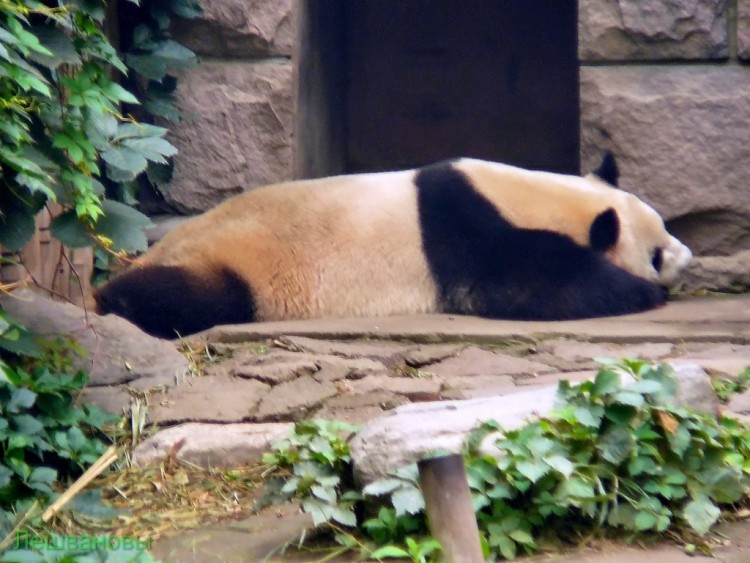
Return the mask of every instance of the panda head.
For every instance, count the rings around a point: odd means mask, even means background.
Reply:
[[[607,190],[607,198],[613,205],[598,214],[593,221],[589,230],[590,246],[595,250],[603,252],[612,263],[640,277],[666,287],[674,285],[692,258],[692,252],[675,237],[669,234],[662,219],[654,209],[632,194],[617,189],[619,174],[615,160],[611,153],[607,152],[598,168],[586,178],[603,190]]]

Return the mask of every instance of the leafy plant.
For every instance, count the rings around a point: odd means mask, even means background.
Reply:
[[[375,559],[396,558],[406,558],[415,563],[425,563],[438,555],[441,550],[441,545],[437,540],[430,538],[423,538],[418,540],[411,537],[405,537],[405,548],[392,545],[387,545],[379,548],[370,554],[370,557]]]
[[[558,393],[561,405],[553,415],[507,433],[495,443],[501,456],[481,455],[476,447],[489,433],[502,430],[494,423],[484,425],[473,438],[467,464],[479,525],[490,547],[497,547],[504,557],[513,558],[519,548],[529,551],[537,548],[533,538],[543,529],[553,529],[564,535],[580,527],[608,526],[634,532],[663,531],[672,526],[687,526],[699,534],[705,534],[720,516],[719,504],[737,503],[750,488],[750,431],[732,420],[718,420],[671,406],[676,386],[669,367],[627,360],[619,364],[606,365],[593,380],[574,386],[562,381]],[[622,385],[621,374],[636,378],[636,383]]]
[[[27,334],[24,328],[9,322],[0,341],[6,352],[0,360],[0,519],[7,525],[12,519],[11,512],[23,502],[36,498],[49,500],[53,493],[53,483],[74,477],[100,457],[106,447],[100,437],[92,437],[92,433],[101,435],[105,425],[114,418],[93,407],[76,405],[75,400],[88,379],[82,371],[73,371],[70,353],[76,349],[62,340],[53,340],[39,343],[32,341],[34,357],[9,354],[7,350],[17,351],[19,338],[8,338],[8,333]]]
[[[139,41],[132,41],[124,63],[102,30],[107,9],[105,0],[74,0],[52,7],[36,1],[0,2],[0,221],[0,244],[12,251],[21,248],[34,235],[34,217],[48,202],[57,202],[64,211],[51,222],[51,234],[72,248],[96,245],[113,252],[146,250],[146,238],[142,230],[151,223],[144,215],[129,206],[135,203],[138,176],[149,168],[154,178],[165,176],[160,170],[177,151],[164,137],[167,129],[138,122],[122,108],[136,108],[141,104],[136,96],[116,81],[120,72],[135,92],[139,74],[148,78],[144,100],[153,115],[164,115],[169,105],[156,94],[157,86],[177,71],[196,63],[195,54],[168,38],[169,13],[189,17],[199,14],[198,0],[173,0],[169,2],[149,2],[139,8],[139,0],[127,0],[137,13],[133,21],[152,21],[158,30],[146,39],[145,24],[133,30]],[[137,71],[128,75],[129,66]]]
[[[687,528],[702,536],[719,520],[720,507],[734,504],[750,491],[750,428],[732,419],[718,419],[673,406],[676,387],[670,366],[625,360],[605,364],[594,379],[574,386],[564,380],[558,387],[558,405],[551,415],[508,432],[493,421],[479,426],[467,440],[465,463],[482,542],[486,554],[510,559],[536,550],[542,531],[566,538],[601,528],[617,528],[631,533],[662,532],[670,528]],[[330,523],[339,543],[374,558],[403,557],[422,562],[436,555],[439,546],[419,538],[428,531],[414,465],[373,483],[360,491],[352,486],[349,453],[334,431],[336,423],[298,423],[294,435],[265,460],[293,470],[281,476],[277,487],[286,491],[285,499],[296,497],[304,501],[311,499],[324,500],[326,509],[312,508],[316,524]],[[321,485],[321,478],[335,488],[335,494],[316,495],[311,488]],[[347,511],[347,518],[334,518],[337,506]],[[334,521],[353,529],[344,535]],[[485,449],[488,443],[495,448],[491,456]],[[321,466],[312,471],[308,464]]]
[[[720,400],[724,401],[728,401],[732,395],[742,393],[750,388],[750,366],[748,366],[735,378],[729,378],[725,377],[717,378],[712,381],[713,388]]]
[[[263,462],[271,466],[271,470],[282,471],[281,476],[271,483],[269,500],[285,501],[294,498],[301,499],[303,509],[311,514],[316,526],[332,520],[347,526],[355,526],[357,520],[352,506],[361,496],[347,491],[351,484],[351,459],[347,437],[358,430],[356,426],[345,423],[320,420],[310,420],[296,424],[290,436],[274,444],[272,453],[264,454]]]

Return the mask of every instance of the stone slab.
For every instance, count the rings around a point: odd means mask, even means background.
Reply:
[[[632,343],[655,342],[717,342],[750,343],[750,296],[730,296],[732,297],[690,298],[675,300],[659,309],[634,315],[572,321],[542,322],[505,321],[466,316],[444,315],[421,315],[380,318],[323,319],[220,326],[201,333],[198,337],[207,342],[230,343],[254,341],[286,335],[297,335],[327,339],[343,339],[364,338],[406,340],[422,343],[432,343],[466,341],[491,344],[518,341],[534,342],[550,338],[567,338],[592,342]]]
[[[322,340],[300,336],[284,336],[278,340],[292,349],[318,354],[338,356],[350,359],[368,359],[377,361],[384,365],[392,367],[402,362],[405,355],[416,347],[412,345],[406,345],[395,342],[364,342],[358,341],[346,342]]]
[[[314,528],[311,515],[301,512],[297,505],[288,504],[273,508],[239,521],[233,520],[218,524],[206,526],[183,532],[175,536],[154,541],[152,552],[154,557],[165,562],[194,563],[254,563],[264,561],[271,563],[288,562],[290,555],[278,554],[279,546],[299,539],[302,534],[311,534]],[[304,556],[296,560],[304,561]]]
[[[415,349],[411,350],[405,355],[404,360],[406,364],[412,367],[419,368],[427,365],[436,363],[442,360],[453,357],[464,349],[467,345],[457,344],[429,345],[422,345]]]
[[[45,336],[62,334],[73,336],[87,352],[88,356],[79,363],[79,367],[88,371],[91,386],[106,386],[126,383],[134,388],[145,389],[155,386],[171,386],[188,371],[188,361],[178,350],[175,343],[150,336],[122,318],[112,315],[97,315],[74,305],[53,300],[26,289],[21,289],[13,292],[0,294],[0,306],[16,320],[38,335]]]
[[[395,377],[372,375],[359,380],[350,382],[351,393],[356,394],[367,394],[376,392],[382,390],[386,390],[395,394],[404,396],[413,401],[433,401],[439,399],[442,386],[442,380],[438,378],[426,377],[419,378],[415,377]]]
[[[283,420],[298,420],[308,417],[325,399],[335,396],[338,392],[334,384],[330,382],[324,382],[320,383],[307,374],[296,379],[279,384],[270,389],[263,397],[254,414],[255,418],[262,421]]]
[[[273,385],[295,379],[304,375],[311,375],[318,371],[319,367],[313,360],[302,357],[296,359],[281,361],[252,364],[244,364],[236,366],[230,371],[230,375],[246,378],[255,379]]]
[[[131,401],[131,395],[123,386],[88,386],[83,389],[79,398],[79,402],[87,404],[92,404],[104,411],[116,415],[120,415],[127,414]]]
[[[621,358],[642,359],[657,359],[669,355],[674,347],[669,343],[646,343],[634,345],[625,345],[598,343],[589,343],[569,341],[564,341],[552,345],[552,353],[556,356],[567,360],[580,361],[593,360],[601,358],[617,359]]]
[[[750,247],[750,198],[746,197],[748,178],[746,167],[740,164],[750,161],[750,145],[747,141],[748,122],[745,116],[750,115],[750,67],[735,65],[695,66],[626,65],[622,66],[582,67],[581,72],[581,161],[583,170],[590,170],[600,161],[602,150],[610,148],[617,158],[621,173],[621,187],[634,193],[656,208],[667,220],[671,232],[689,246],[695,255],[728,255]]]
[[[460,377],[527,374],[531,375],[553,371],[548,365],[501,353],[496,353],[471,346],[465,349],[452,357],[430,366],[429,371],[439,377],[445,380],[448,385],[452,384],[453,378]]]
[[[250,419],[261,399],[267,396],[269,386],[259,381],[233,377],[216,375],[191,378],[170,389],[166,395],[159,394],[152,396],[152,402],[149,409],[149,420],[153,423],[172,423],[189,421],[218,422],[241,422]]]
[[[161,462],[177,444],[176,459],[184,460],[203,467],[235,467],[258,462],[273,442],[286,436],[294,425],[290,423],[243,424],[219,424],[187,423],[160,431],[139,444],[133,451],[133,464],[138,465],[146,465]]]
[[[727,4],[726,0],[696,0],[688,2],[680,0],[581,0],[578,5],[579,21],[579,60],[584,61],[665,60],[684,59],[722,59],[728,57]]]

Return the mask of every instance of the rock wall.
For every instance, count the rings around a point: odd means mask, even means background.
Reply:
[[[204,14],[196,20],[177,21],[173,28],[174,37],[200,55],[202,64],[180,75],[177,94],[179,106],[189,117],[175,127],[169,137],[181,151],[175,161],[173,180],[166,196],[167,202],[183,213],[196,213],[210,208],[229,196],[250,188],[289,179],[292,173],[293,98],[291,57],[294,39],[292,16],[292,0],[202,0]]]
[[[750,247],[750,63],[750,0],[651,0],[579,0],[579,56],[581,63],[581,160],[583,170],[593,168],[604,148],[614,151],[620,165],[622,186],[650,202],[668,219],[668,227],[698,255],[728,255]]]

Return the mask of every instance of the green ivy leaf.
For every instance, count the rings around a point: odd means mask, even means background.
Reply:
[[[628,458],[632,452],[635,444],[631,434],[624,426],[613,426],[602,434],[597,443],[597,449],[604,459],[615,465],[618,465]]]
[[[102,159],[110,165],[134,177],[145,169],[147,165],[147,160],[137,151],[125,146],[113,146],[113,147],[101,153]]]
[[[642,531],[654,528],[657,524],[657,518],[652,512],[645,510],[639,510],[635,518],[635,527],[637,531]]]
[[[693,500],[686,505],[683,512],[683,516],[689,525],[700,535],[705,535],[719,518],[721,510],[704,495]]]
[[[118,102],[122,102],[139,105],[140,103],[138,99],[134,95],[118,84],[114,82],[109,82],[103,89],[102,91],[106,97],[116,103]]]
[[[536,483],[538,480],[549,472],[550,466],[543,461],[539,460],[540,461],[522,461],[516,464],[518,471],[533,483]]]
[[[391,501],[396,511],[397,516],[401,516],[405,514],[416,514],[424,509],[424,499],[420,490],[415,487],[403,487],[392,494]]]
[[[31,390],[24,388],[17,388],[12,391],[11,398],[5,406],[5,411],[9,413],[17,413],[23,410],[29,409],[35,402],[37,395]]]
[[[327,502],[334,505],[337,501],[337,497],[336,493],[334,489],[316,485],[316,486],[311,487],[311,491],[315,497],[319,499]]]
[[[369,557],[373,559],[400,558],[411,558],[408,552],[402,548],[392,545],[388,545],[379,548],[372,552]]]
[[[365,495],[380,496],[390,493],[404,485],[404,482],[398,479],[386,478],[374,481],[365,486],[362,491]]]
[[[642,406],[644,402],[644,398],[641,394],[632,392],[628,390],[623,390],[614,394],[613,399],[619,403],[625,405],[636,407]]]
[[[17,207],[5,207],[0,215],[0,244],[9,250],[16,251],[25,245],[33,236],[35,232],[35,220],[33,215],[24,210]]]
[[[79,220],[75,211],[69,211],[58,216],[53,219],[50,225],[50,230],[53,236],[67,246],[73,248],[89,247],[93,244],[93,240],[89,233],[87,227]]]
[[[593,382],[593,386],[591,392],[592,396],[599,397],[611,394],[615,392],[621,388],[620,376],[615,372],[608,369],[602,369],[597,374]]]
[[[61,29],[53,25],[37,25],[30,28],[32,32],[36,36],[47,51],[47,53],[36,53],[29,57],[34,61],[48,68],[53,69],[64,63],[76,65],[80,63],[80,58],[71,38]]]
[[[575,466],[571,461],[561,455],[555,455],[553,456],[548,456],[543,459],[544,462],[567,478],[573,473]]]
[[[113,241],[113,246],[116,250],[137,251],[144,251],[147,247],[147,240],[144,229],[152,224],[149,218],[133,208],[112,200],[103,200],[102,205],[104,214],[97,223],[94,230],[97,234],[106,236]]]
[[[591,405],[584,407],[577,407],[574,411],[574,415],[576,420],[587,427],[598,428],[604,413],[604,408],[598,405]]]
[[[52,489],[51,487],[57,478],[57,471],[51,468],[45,467],[35,467],[32,471],[26,483],[31,488],[35,490],[47,493],[52,493]]]

